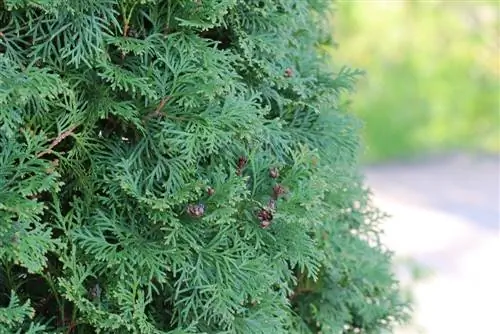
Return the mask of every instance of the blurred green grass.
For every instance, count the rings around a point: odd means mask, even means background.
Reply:
[[[366,162],[376,162],[394,159],[408,158],[419,155],[454,150],[466,150],[500,152],[499,127],[500,101],[499,16],[500,6],[497,1],[429,1],[394,0],[348,1],[336,2],[336,12],[332,20],[338,48],[332,52],[337,62],[366,70],[367,74],[358,84],[358,91],[352,100],[351,109],[365,121],[365,127],[363,132],[366,149]]]

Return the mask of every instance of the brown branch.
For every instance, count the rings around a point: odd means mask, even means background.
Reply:
[[[127,37],[129,30],[129,22],[125,15],[124,11],[123,13],[123,21],[124,19],[123,25],[123,37]],[[121,53],[121,60],[123,61],[126,55],[125,51],[122,50]]]
[[[168,96],[167,96],[163,98],[162,99],[159,104],[155,110],[154,114],[160,114],[161,110],[170,97]]]
[[[145,120],[147,120],[152,117],[159,116],[165,116],[165,114],[161,111],[165,105],[166,103],[170,98],[170,96],[164,96],[166,97],[162,98],[160,102],[154,111],[149,114],[145,117]]]
[[[123,37],[127,37],[129,29],[129,25],[127,20],[125,19],[124,23],[123,32]],[[121,52],[121,56],[122,62],[124,59],[126,54],[125,51],[122,50]]]
[[[73,133],[77,126],[76,125],[65,131],[55,138],[46,150],[43,151],[36,155],[39,158],[51,152],[53,148],[59,144],[60,142]]]
[[[127,37],[130,26],[129,25],[129,21],[126,16],[125,12],[121,13],[123,14],[123,37]]]

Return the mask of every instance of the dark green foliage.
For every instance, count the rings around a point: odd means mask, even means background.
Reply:
[[[0,0],[0,333],[345,333],[350,332],[379,333],[405,318],[406,308],[399,299],[398,288],[390,269],[391,257],[378,241],[378,213],[372,209],[356,168],[359,150],[358,123],[341,109],[339,95],[350,89],[359,72],[348,69],[333,73],[320,49],[330,39],[321,15],[328,10],[328,1],[250,0],[55,0],[51,1]]]

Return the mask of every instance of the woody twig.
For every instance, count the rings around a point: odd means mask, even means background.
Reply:
[[[58,145],[60,142],[73,133],[77,126],[76,125],[63,132],[54,139],[46,150],[43,151],[38,154],[37,155],[38,158],[50,153],[54,147]]]
[[[167,101],[169,100],[170,96],[164,96],[166,97],[162,98],[155,110],[146,116],[145,120],[146,120],[152,117],[163,116],[165,115],[162,113],[162,109],[163,109]]]

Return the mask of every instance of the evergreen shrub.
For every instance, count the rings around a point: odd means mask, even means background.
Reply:
[[[0,333],[380,333],[405,319],[407,312],[391,269],[391,255],[379,241],[381,214],[372,206],[357,165],[360,149],[359,122],[345,111],[340,97],[352,88],[359,71],[341,67],[334,71],[324,47],[332,44],[326,18],[331,3],[325,0],[2,0],[0,8]]]

